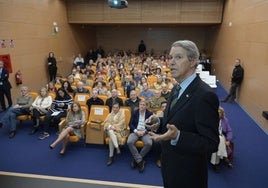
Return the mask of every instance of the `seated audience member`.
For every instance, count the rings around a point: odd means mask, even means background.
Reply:
[[[107,95],[107,88],[105,87],[103,82],[100,81],[99,80],[94,88],[95,89],[98,91],[98,94],[103,95]]]
[[[81,66],[76,66],[76,72],[79,73],[80,78],[80,80],[83,73],[85,70],[86,69],[79,67]]]
[[[55,80],[55,85],[61,85],[63,80],[62,81],[62,76],[59,74],[57,74]]]
[[[161,109],[161,104],[164,100],[165,101],[167,100],[163,97],[161,97],[161,91],[159,90],[154,90],[154,96],[153,96],[149,99],[149,103],[148,106],[149,110],[153,112],[154,113],[155,113],[159,110]]]
[[[30,109],[29,109],[32,104],[34,100],[32,96],[28,94],[28,87],[24,86],[22,86],[21,89],[21,95],[14,101],[14,105],[8,109],[8,110],[2,118],[0,122],[0,127],[5,126],[10,126],[10,129],[9,138],[13,138],[15,136],[16,132],[16,117],[20,115],[29,115],[30,113]]]
[[[30,133],[31,135],[34,134],[38,131],[40,122],[40,116],[45,115],[49,110],[52,104],[52,98],[53,97],[49,96],[47,89],[43,87],[43,89],[42,87],[38,96],[34,101],[31,106],[30,109],[32,111],[33,127],[32,131]]]
[[[220,165],[220,160],[223,159],[226,163],[229,168],[232,168],[233,166],[230,160],[231,160],[230,157],[233,151],[233,148],[231,147],[232,143],[231,141],[233,137],[232,129],[231,128],[227,118],[225,117],[225,113],[223,108],[221,107],[220,106],[218,110],[219,114],[219,120],[220,118],[219,125],[219,133],[220,141],[218,149],[218,151],[212,154],[211,158],[211,162],[214,166],[213,167],[216,172],[219,172],[220,168],[219,163]]]
[[[77,86],[73,93],[74,95],[74,96],[78,93],[80,93],[89,94],[89,90],[83,87],[84,86],[83,82],[79,81],[78,83],[77,81]]]
[[[80,72],[78,72],[76,68],[73,68],[72,70],[72,74],[70,75],[72,75],[74,79],[79,79],[80,81],[81,77]],[[79,66],[78,65],[78,67],[79,67]]]
[[[58,126],[59,122],[60,122],[61,118],[66,117],[67,113],[67,110],[70,104],[74,102],[73,101],[71,97],[69,95],[64,89],[60,88],[57,92],[55,100],[52,103],[51,108],[47,114],[46,115],[43,123],[44,131],[42,135],[38,137],[41,141],[42,140],[50,136],[48,131],[52,118],[53,120],[53,124],[56,126]]]
[[[156,115],[159,117],[163,117],[164,115],[164,110],[165,110],[167,105],[167,101],[166,100],[161,102],[161,106],[160,109]]]
[[[146,66],[143,73],[142,74],[147,77],[151,75],[152,75],[152,73],[149,66]]]
[[[87,76],[84,74],[82,74],[81,78],[81,82],[82,82],[84,86],[91,86],[92,88],[92,85],[90,85],[90,81],[89,83]]]
[[[57,93],[56,92],[57,90],[53,81],[50,81],[47,85],[47,92]]]
[[[112,79],[116,81],[119,81],[120,79],[120,78],[117,74],[115,70],[111,70],[109,71],[110,73],[107,77],[107,82],[108,82]],[[111,69],[113,66],[110,66]]]
[[[92,93],[92,97],[89,99],[88,99],[86,103],[88,107],[89,112],[90,112],[91,106],[94,105],[104,105],[104,101],[98,97],[98,91],[95,89],[93,89]]]
[[[164,97],[167,101],[170,95],[170,91],[168,89],[168,85],[164,83],[163,85],[162,83],[161,97]]]
[[[162,88],[163,83],[164,83],[161,75],[157,75],[156,78],[157,76],[157,81],[151,85],[151,88],[157,90],[161,90]]]
[[[137,91],[134,90],[130,91],[130,98],[125,101],[125,106],[129,106],[131,108],[131,112],[133,112],[139,108],[139,103],[141,99],[138,97],[137,96],[136,92]]]
[[[74,90],[72,89],[71,85],[68,81],[64,81],[63,83],[62,81],[62,87],[60,88],[64,89],[67,93],[73,93]]]
[[[72,86],[76,86],[75,80],[73,75],[69,75],[67,78],[67,80],[70,84]]]
[[[87,65],[84,73],[87,77],[88,79],[92,79],[93,81],[94,77],[94,73],[95,73],[93,69],[92,70],[92,65]],[[90,63],[92,61],[93,63],[93,60],[90,60]]]
[[[135,81],[134,83],[131,79],[131,77],[132,76],[128,75],[125,77],[125,81],[123,81],[122,86],[124,89],[125,94],[127,97],[128,99],[130,96],[130,91],[135,89]]]
[[[67,114],[65,127],[64,128],[57,138],[50,146],[51,149],[55,148],[56,145],[60,142],[62,142],[62,148],[60,152],[60,153],[62,156],[65,152],[67,145],[69,141],[69,137],[73,135],[75,135],[79,137],[80,139],[82,136],[81,127],[85,122],[85,115],[84,111],[81,110],[81,107],[79,103],[78,102],[74,102],[73,104],[72,102],[70,109]]]
[[[112,95],[112,90],[115,89],[117,90],[118,94],[118,96],[123,96],[124,93],[121,93],[117,88],[117,86],[115,82],[111,81],[109,84],[109,89],[107,91],[107,96],[109,99]]]
[[[143,89],[143,84],[146,83],[147,83],[147,79],[144,75],[139,82],[138,80],[137,87],[139,90],[140,91],[144,90]]]
[[[117,154],[121,154],[121,152],[119,146],[121,143],[122,145],[122,139],[123,137],[121,133],[126,127],[125,116],[125,114],[123,110],[120,110],[120,105],[119,103],[115,101],[112,105],[112,109],[111,113],[107,116],[104,122],[104,129],[108,135],[110,139],[109,144],[109,156],[107,164],[107,166],[111,165],[113,163],[114,149],[116,149]]]
[[[162,75],[162,71],[161,66],[157,66],[155,70],[155,74],[161,76]]]
[[[145,100],[141,100],[139,103],[139,109],[135,110],[133,114],[132,115],[130,126],[130,130],[131,132],[128,138],[127,143],[128,146],[131,153],[133,157],[133,159],[131,163],[132,168],[138,167],[139,172],[143,172],[144,171],[145,163],[144,158],[149,151],[151,150],[152,144],[152,139],[151,139],[146,126],[145,121],[146,119],[150,117],[153,113],[148,110],[147,108],[147,104]],[[135,143],[139,140],[143,141],[144,145],[144,146],[139,152],[135,145]]]
[[[116,102],[120,104],[120,106],[123,106],[123,101],[122,99],[118,97],[118,90],[114,89],[111,91],[111,97],[107,99],[105,105],[109,106],[109,109],[111,113],[113,103]]]
[[[85,64],[84,59],[80,53],[79,53],[77,57],[75,57],[73,65],[74,67],[79,66],[83,69],[85,68]]]
[[[149,91],[148,83],[143,83],[143,90],[139,93],[139,97],[142,97],[146,99],[147,100],[149,100],[149,98],[154,96],[154,92],[150,90]]]

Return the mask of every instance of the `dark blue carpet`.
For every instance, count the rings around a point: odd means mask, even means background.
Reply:
[[[109,167],[105,166],[108,156],[108,147],[101,145],[86,145],[82,142],[74,144],[70,144],[64,156],[59,156],[60,145],[53,150],[48,149],[49,144],[56,139],[55,129],[50,137],[42,141],[38,139],[40,132],[33,136],[27,135],[31,128],[31,121],[26,121],[18,126],[17,135],[12,139],[7,138],[9,131],[7,127],[0,129],[0,171],[15,172],[78,178],[119,182],[141,184],[162,186],[162,182],[160,169],[155,166],[156,156],[153,150],[146,159],[146,166],[145,170],[142,174],[136,169],[131,169],[130,164],[131,156],[127,148],[122,148],[122,155],[116,156],[113,164]],[[243,110],[238,104],[229,104],[223,103],[222,106],[224,107],[234,133],[235,155],[233,160],[234,168],[229,170],[225,165],[222,165],[220,173],[216,173],[209,166],[209,187],[214,188],[233,188],[237,187],[250,188],[254,187],[259,188],[268,188],[268,164],[267,160],[268,152],[268,137],[263,131]],[[221,99],[226,95],[226,91],[219,85],[215,91]],[[3,114],[4,113],[0,113],[0,118]]]

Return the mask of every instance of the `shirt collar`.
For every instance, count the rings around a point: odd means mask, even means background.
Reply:
[[[180,94],[182,94],[190,84],[196,77],[196,73],[193,73],[190,77],[186,78],[181,84],[180,82],[181,91],[180,89]]]

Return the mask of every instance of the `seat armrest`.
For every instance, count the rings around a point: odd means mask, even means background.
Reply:
[[[59,124],[58,123],[59,132],[61,132],[65,125],[66,121],[66,119],[62,119],[64,120],[61,120]]]

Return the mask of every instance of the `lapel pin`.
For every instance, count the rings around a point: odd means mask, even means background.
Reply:
[[[187,99],[189,96],[187,93],[186,95]]]

